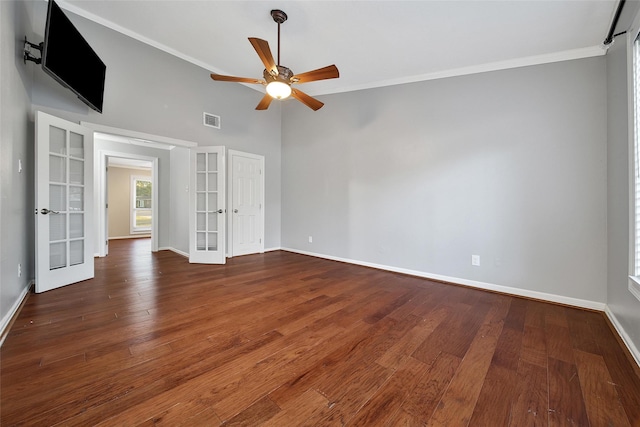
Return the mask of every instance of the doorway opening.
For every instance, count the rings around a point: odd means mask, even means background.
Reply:
[[[107,158],[105,187],[106,195],[105,216],[106,238],[107,242],[123,239],[151,239],[153,217],[158,214],[153,209],[153,189],[156,184],[153,180],[152,171],[153,165],[152,161],[145,160],[128,157],[122,157],[109,155]],[[148,247],[151,252],[150,241]],[[108,255],[108,242],[106,252]]]
[[[130,145],[141,145],[129,138],[116,135],[94,132],[94,139],[98,148],[95,159],[96,217],[96,255],[101,258],[108,254],[109,241],[127,238],[145,237],[150,238],[151,252],[158,252],[158,197],[160,184],[158,167],[159,159],[152,154],[140,154]],[[170,145],[148,142],[144,146],[148,148],[158,148],[169,149]]]

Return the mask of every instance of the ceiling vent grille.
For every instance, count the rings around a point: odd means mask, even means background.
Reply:
[[[212,127],[217,129],[221,128],[220,124],[221,120],[219,116],[204,112],[203,115],[203,123],[205,126]]]

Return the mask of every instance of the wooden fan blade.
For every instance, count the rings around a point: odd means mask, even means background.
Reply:
[[[322,68],[307,72],[295,75],[292,77],[291,81],[295,83],[303,83],[315,81],[320,80],[338,78],[339,76],[339,71],[335,65],[331,65]]]
[[[325,104],[297,89],[292,89],[291,97],[292,96],[307,106],[315,111],[321,108]]]
[[[256,38],[249,38],[249,40],[256,51],[261,60],[265,66],[265,68],[271,75],[278,76],[278,70],[274,59],[269,46],[268,42],[264,40]]]
[[[252,78],[238,77],[221,75],[212,73],[211,78],[216,81],[237,82],[243,83],[260,84],[267,84],[264,80]]]
[[[268,94],[265,94],[265,95],[259,103],[256,108],[256,110],[266,110],[269,106],[273,98]]]

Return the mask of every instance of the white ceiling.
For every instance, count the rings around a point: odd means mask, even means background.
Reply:
[[[289,18],[281,27],[281,63],[298,73],[334,64],[340,69],[340,79],[302,84],[301,89],[311,95],[334,93],[560,60],[600,55],[605,53],[601,45],[608,32],[618,0],[544,0],[396,1],[204,1],[178,0],[151,1],[57,0],[62,7],[190,61],[212,72],[243,77],[262,78],[263,65],[247,38],[256,37],[267,40],[277,58],[277,25],[270,16],[270,9],[283,9]],[[238,84],[212,81],[211,84]]]

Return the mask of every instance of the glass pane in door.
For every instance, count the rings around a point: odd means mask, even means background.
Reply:
[[[51,242],[56,241],[64,240],[67,238],[66,227],[66,214],[55,214],[49,213],[49,233]]]
[[[84,214],[78,213],[70,213],[69,216],[69,237],[75,239],[84,237]]]
[[[55,211],[61,212],[66,210],[67,202],[66,192],[67,188],[65,185],[55,184],[50,184],[49,189],[49,204],[48,209]]]
[[[219,216],[218,209],[218,174],[217,169],[218,153],[196,153],[195,191],[196,195],[195,217],[196,246],[197,250],[213,251],[217,251],[219,245],[217,232]]]
[[[208,226],[209,231],[217,231],[218,214],[217,212],[213,212],[208,214],[208,218],[209,228]]]
[[[217,158],[218,154],[216,153],[208,153],[208,157],[207,161],[208,165],[208,171],[211,172],[217,172]]]
[[[211,251],[216,251],[218,247],[217,238],[217,233],[213,232],[212,233],[208,233],[208,244],[207,249]]]
[[[67,150],[66,140],[67,130],[63,129],[53,126],[49,126],[49,152],[61,155],[67,155]]]
[[[60,183],[66,182],[66,158],[55,154],[50,154],[49,159],[49,178],[51,182]]]
[[[206,191],[206,177],[205,173],[197,173],[196,176],[196,191]]]
[[[85,230],[84,195],[85,151],[83,135],[52,126],[50,126],[49,161],[49,204],[46,208],[50,210],[47,216],[49,227],[50,254],[49,265],[50,270],[84,263]]]
[[[58,268],[66,267],[66,242],[58,242],[50,244],[50,271]]]
[[[196,171],[201,172],[205,171],[206,169],[206,157],[204,153],[197,153],[196,156]]]
[[[197,232],[196,235],[196,249],[199,250],[205,250],[206,248],[206,233],[202,232]]]
[[[70,147],[69,152],[70,156],[80,159],[84,159],[84,140],[83,135],[72,132],[70,132]]]
[[[84,188],[80,186],[69,186],[69,211],[84,211]]]
[[[69,159],[69,183],[76,184],[84,184],[84,161]]]
[[[213,172],[208,174],[208,190],[211,191],[217,191],[218,186],[217,182],[217,178],[218,178],[217,172]]]
[[[206,214],[204,213],[196,213],[196,231],[206,231]]]
[[[84,240],[75,240],[70,242],[70,265],[75,265],[84,263]]]

